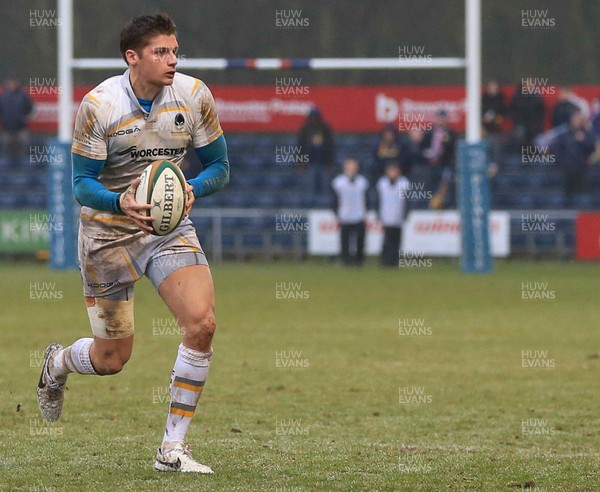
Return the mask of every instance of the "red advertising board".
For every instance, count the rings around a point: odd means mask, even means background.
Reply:
[[[282,87],[216,87],[214,93],[220,117],[224,128],[234,131],[245,131],[250,124],[258,131],[294,132],[298,130],[311,106],[317,106],[336,132],[377,132],[388,122],[397,122],[411,128],[420,127],[426,129],[436,110],[443,107],[448,113],[452,124],[458,129],[464,128],[464,106],[465,92],[463,87],[426,87],[404,86],[354,87],[307,87],[307,94],[300,96],[277,95],[277,90]],[[398,121],[404,115],[413,115],[405,121]]]
[[[581,213],[577,215],[576,224],[576,258],[580,260],[600,260],[600,213]]]
[[[326,120],[336,132],[377,132],[387,123],[397,123],[401,132],[416,128],[427,129],[437,109],[444,108],[449,115],[451,124],[457,131],[463,131],[465,126],[465,88],[461,86],[302,86],[302,79],[282,78],[276,84],[268,86],[210,86],[216,101],[221,122],[225,131],[246,132],[296,132],[302,124],[307,113],[312,106],[318,106]],[[30,127],[32,131],[57,132],[57,89],[50,87],[35,87],[30,90],[36,106]],[[574,92],[590,102],[600,95],[600,86],[574,86]],[[557,88],[547,86],[543,96],[550,108],[557,98]],[[79,102],[89,87],[76,87],[74,101]],[[504,90],[508,100],[514,90],[507,86]]]

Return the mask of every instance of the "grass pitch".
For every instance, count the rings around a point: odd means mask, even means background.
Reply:
[[[226,264],[213,267],[216,288],[218,328],[211,374],[188,436],[196,457],[216,470],[214,477],[153,472],[153,456],[162,436],[168,401],[168,381],[179,341],[176,324],[146,279],[136,286],[136,340],[133,357],[121,374],[109,377],[70,377],[63,415],[56,424],[46,424],[38,414],[35,392],[44,347],[54,339],[66,345],[90,333],[78,273],[52,271],[45,266],[0,264],[1,333],[0,356],[0,490],[46,491],[79,490],[120,491],[300,491],[357,490],[379,491],[502,490],[588,491],[600,489],[600,399],[599,395],[600,343],[598,295],[599,264],[499,262],[493,276],[462,276],[455,262],[434,259],[429,268],[388,271],[371,264],[361,269],[346,269],[334,264]]]

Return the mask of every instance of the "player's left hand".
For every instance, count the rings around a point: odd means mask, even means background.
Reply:
[[[188,183],[186,183],[186,189],[187,197],[186,208],[184,216],[188,216],[195,201],[195,197],[193,191],[193,187]]]

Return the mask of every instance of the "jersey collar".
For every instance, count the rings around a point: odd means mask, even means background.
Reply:
[[[121,85],[127,95],[135,106],[141,110],[145,114],[149,114],[140,104],[135,94],[131,85],[130,78],[130,71],[128,68],[124,73],[121,78]],[[161,103],[165,93],[164,87],[159,93],[154,100],[152,107],[154,107]]]

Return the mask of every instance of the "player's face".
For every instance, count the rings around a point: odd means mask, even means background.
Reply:
[[[144,47],[137,59],[136,69],[140,77],[150,84],[163,86],[172,84],[176,70],[178,45],[177,40],[175,35],[158,35],[150,40],[149,44]]]

